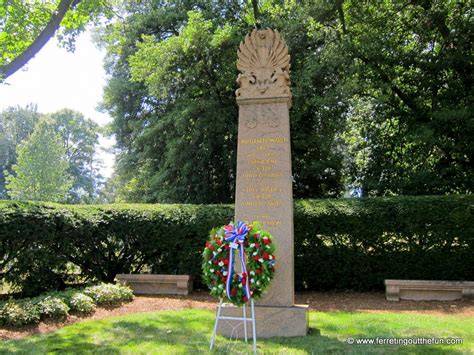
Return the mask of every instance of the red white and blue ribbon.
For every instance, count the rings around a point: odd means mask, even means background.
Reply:
[[[232,276],[234,269],[234,249],[239,248],[240,253],[240,259],[242,267],[242,273],[246,275],[245,279],[244,290],[248,301],[251,297],[250,290],[249,279],[246,267],[245,259],[244,242],[248,234],[248,226],[246,223],[239,221],[237,227],[232,223],[224,227],[225,233],[225,240],[229,242],[230,250],[229,262],[227,279],[226,286],[226,291],[229,299],[231,299],[231,292]]]

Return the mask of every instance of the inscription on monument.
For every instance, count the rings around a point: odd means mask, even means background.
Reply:
[[[268,292],[258,304],[267,305],[289,306],[294,304],[293,286],[294,281],[293,270],[293,236],[291,164],[288,109],[289,98],[285,100],[271,100],[267,102],[247,105],[239,101],[239,129],[237,167],[236,199],[235,211],[237,220],[244,220],[248,221],[257,220],[261,222],[263,228],[271,232],[277,244],[276,256],[278,260],[278,266],[274,281]],[[247,123],[246,117],[252,117],[254,124],[251,128]],[[267,124],[270,122],[278,122],[278,125]]]

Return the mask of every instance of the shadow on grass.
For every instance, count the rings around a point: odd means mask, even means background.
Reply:
[[[348,344],[347,341],[341,341],[336,338],[327,336],[321,335],[317,329],[313,329],[313,333],[305,337],[285,338],[272,338],[263,340],[259,340],[260,347],[271,353],[288,353],[297,352],[311,354],[332,354],[336,353],[351,354],[445,354],[463,354],[467,352],[458,349],[445,349],[435,346],[429,346],[425,345],[419,346],[415,345],[407,346],[375,345],[362,345]],[[358,338],[371,337],[367,335]]]
[[[214,322],[214,313],[207,311],[187,310],[178,312],[164,312],[126,316],[95,321],[87,321],[63,328],[58,332],[0,344],[0,352],[33,353],[105,353],[109,354],[124,353],[207,353]],[[312,320],[313,327],[307,337],[258,339],[258,352],[283,354],[300,353],[324,354],[329,353],[351,353],[355,354],[378,353],[463,353],[460,349],[447,349],[436,346],[389,346],[349,345],[344,339],[340,340],[341,325],[323,324],[321,329],[315,328]],[[353,324],[357,329],[353,336],[357,338],[380,336],[403,336],[403,333],[390,329],[390,324],[377,323],[365,328],[358,324]],[[231,340],[218,336],[215,346],[215,352],[220,353],[238,354],[252,353],[251,341],[247,344],[240,340]],[[328,336],[328,332],[339,336]],[[341,334],[351,333],[350,330]]]

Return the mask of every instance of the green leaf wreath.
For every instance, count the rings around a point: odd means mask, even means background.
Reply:
[[[274,276],[275,268],[275,245],[269,232],[261,229],[257,221],[249,225],[240,221],[238,225],[245,229],[245,236],[240,235],[238,249],[234,251],[237,246],[228,236],[233,231],[238,229],[233,223],[217,228],[212,229],[203,254],[203,278],[210,290],[210,294],[220,299],[226,299],[238,306],[243,305],[249,300],[247,296],[248,292],[254,300],[260,298],[269,285]],[[232,272],[231,284],[227,285],[228,275],[233,269],[230,264],[232,260],[230,253],[234,252],[234,265],[240,258],[240,243],[243,247],[245,264],[247,273],[243,272]],[[230,290],[228,296],[226,289]]]

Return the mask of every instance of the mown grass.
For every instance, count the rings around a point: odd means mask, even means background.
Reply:
[[[474,321],[472,317],[448,315],[429,315],[382,313],[310,312],[310,333],[307,337],[258,339],[258,353],[299,354],[349,353],[358,354],[376,353],[380,354],[391,353],[474,353]],[[182,310],[184,311],[143,313],[92,321],[85,321],[65,327],[53,333],[28,337],[20,340],[6,341],[0,344],[0,353],[25,353],[29,354],[44,353],[103,353],[108,354],[131,353],[135,354],[208,353],[209,343],[214,322],[214,313],[206,310]],[[391,337],[454,337],[463,339],[463,345],[349,345],[346,341],[348,337],[358,338]],[[217,337],[214,352],[234,354],[252,353],[251,344],[246,345],[243,341]]]

